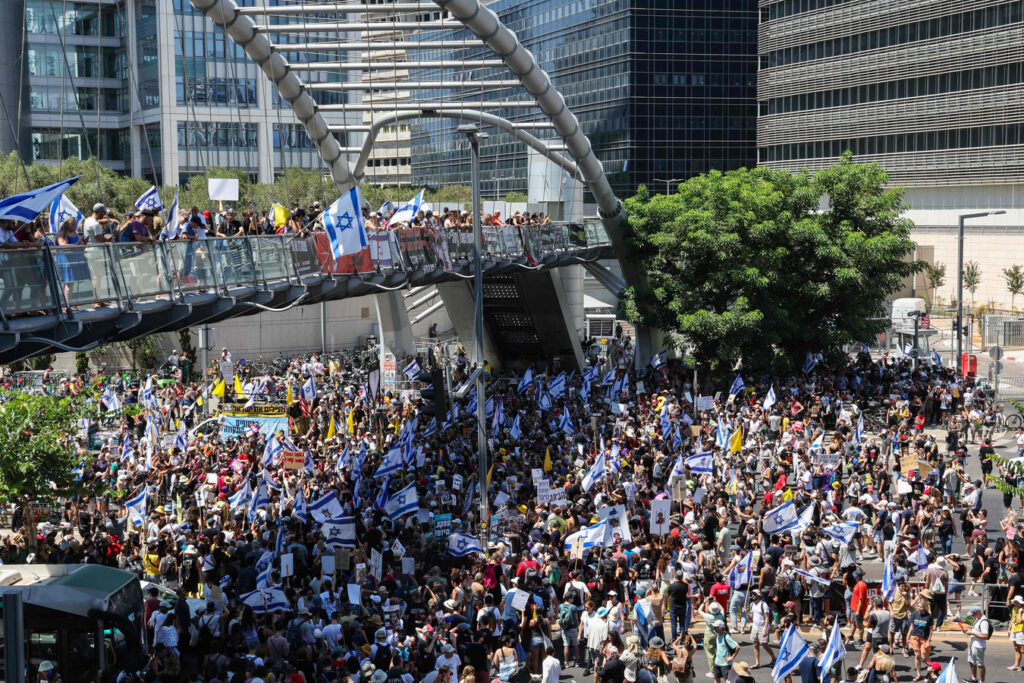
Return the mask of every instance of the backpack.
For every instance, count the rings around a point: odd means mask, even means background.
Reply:
[[[300,648],[304,645],[303,638],[301,634],[301,629],[305,622],[305,621],[298,617],[297,617],[288,623],[286,634],[286,638],[291,649],[295,650]]]
[[[376,653],[373,659],[374,664],[378,670],[387,671],[391,661],[391,654],[389,646],[382,645],[378,645]]]
[[[577,628],[578,620],[575,607],[571,604],[567,603],[562,603],[559,608],[558,618],[560,627],[563,632]]]

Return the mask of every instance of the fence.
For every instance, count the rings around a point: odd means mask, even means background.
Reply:
[[[982,341],[984,346],[997,345],[1005,347],[1024,347],[1024,318],[1018,315],[1005,315],[987,314],[982,317]]]

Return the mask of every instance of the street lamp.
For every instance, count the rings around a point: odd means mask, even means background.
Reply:
[[[957,316],[956,320],[957,330],[957,349],[954,361],[955,368],[958,363],[962,374],[963,370],[962,361],[963,339],[963,281],[964,259],[964,223],[966,219],[1005,214],[1004,209],[958,215],[958,256],[957,279]]]
[[[458,126],[457,132],[467,135],[471,151],[471,171],[473,214],[473,251],[475,308],[474,313],[474,329],[477,372],[476,377],[478,436],[478,468],[480,500],[480,528],[484,529],[488,519],[487,461],[486,420],[485,406],[486,400],[483,373],[484,355],[482,298],[483,300],[482,273],[482,257],[481,194],[479,164],[479,151],[480,141],[489,137],[475,124],[465,124]]]
[[[665,195],[670,194],[670,184],[673,183],[683,182],[686,179],[653,179],[653,182],[663,182],[666,186],[666,190]]]

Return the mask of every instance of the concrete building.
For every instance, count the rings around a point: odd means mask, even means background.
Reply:
[[[957,225],[959,214],[1001,209],[1007,214],[966,221],[965,260],[978,262],[982,277],[974,303],[1009,309],[1011,298],[1001,271],[1015,264],[1024,264],[1024,29],[1024,4],[1019,0],[913,0],[897,3],[880,0],[760,0],[757,155],[760,164],[775,168],[816,170],[830,165],[848,148],[859,162],[878,161],[889,171],[892,183],[905,188],[921,257],[947,266],[946,282],[933,296],[945,304],[956,297]]]

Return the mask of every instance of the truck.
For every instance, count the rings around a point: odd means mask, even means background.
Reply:
[[[918,321],[917,340],[920,358],[928,358],[931,353],[931,338],[939,334],[938,330],[925,326],[925,317],[927,313],[927,302],[922,298],[899,298],[892,301],[891,315],[892,341],[900,351],[914,347],[915,327],[915,313],[919,314]]]

